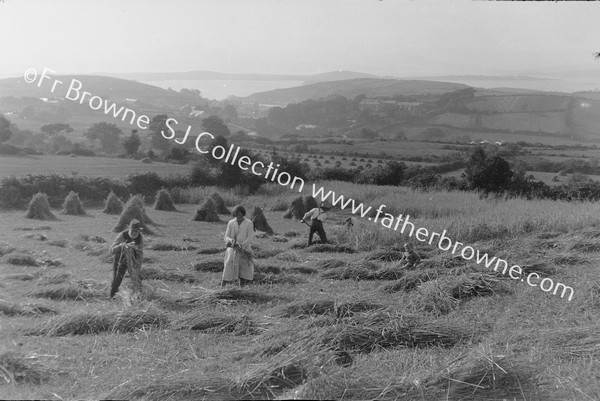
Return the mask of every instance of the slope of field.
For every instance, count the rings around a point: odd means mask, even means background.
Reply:
[[[453,127],[472,130],[481,129],[492,129],[502,131],[524,131],[557,134],[565,134],[570,131],[566,126],[566,112],[531,112],[529,113],[502,113],[492,114],[444,113],[436,116],[428,120],[428,124],[447,125]]]
[[[352,98],[362,94],[368,97],[403,95],[439,94],[467,88],[466,85],[442,82],[428,81],[367,78],[356,79],[317,83],[293,88],[281,89],[253,94],[245,99],[252,102],[285,104],[296,103],[310,99],[317,99],[337,95]]]
[[[168,163],[155,162],[147,164],[138,160],[102,157],[87,157],[81,156],[75,157],[52,155],[38,155],[34,156],[0,156],[0,177],[14,176],[18,177],[30,174],[34,175],[43,174],[76,175],[94,177],[108,176],[114,178],[124,178],[129,174],[149,172],[154,172],[162,176],[167,176],[173,174],[189,174],[190,167],[186,165],[179,165]]]
[[[86,217],[60,215],[56,221],[25,220],[22,212],[2,212],[0,271],[2,290],[0,335],[5,340],[0,356],[7,383],[2,389],[2,399],[269,399],[426,400],[491,399],[560,400],[600,399],[597,314],[599,310],[596,265],[600,259],[597,244],[599,211],[598,204],[513,200],[483,200],[471,193],[415,192],[406,189],[325,182],[318,184],[374,205],[385,204],[388,212],[409,214],[412,223],[457,240],[575,289],[572,301],[498,274],[488,268],[433,246],[361,218],[350,232],[334,224],[345,217],[335,209],[325,226],[332,243],[356,249],[356,253],[319,252],[323,247],[303,248],[307,227],[296,221],[282,218],[283,212],[271,210],[286,205],[296,196],[273,185],[256,197],[242,198],[229,191],[219,191],[228,205],[265,206],[266,217],[278,236],[255,238],[256,282],[243,290],[232,287],[220,288],[225,223],[190,222],[197,206],[177,204],[177,212],[146,210],[163,232],[146,238],[143,267],[148,275],[143,296],[138,302],[129,299],[129,278],[125,278],[118,296],[110,301],[107,295],[112,273],[108,248],[118,216],[108,216],[93,208]],[[404,271],[400,280],[388,277],[398,270],[397,264],[383,260],[396,254],[390,247],[412,241],[425,263],[415,271]],[[204,198],[215,189],[207,188],[202,194]]]
[[[126,99],[135,99],[140,103],[151,105],[168,110],[177,109],[187,104],[193,104],[198,101],[198,97],[182,94],[139,82],[103,76],[87,75],[57,75],[43,81],[39,88],[36,83],[27,84],[22,77],[4,79],[0,80],[0,96],[7,97],[64,98],[73,79],[81,81],[80,97],[85,90],[93,96],[98,96],[109,101],[119,103],[125,103]],[[63,82],[63,84],[58,84],[54,92],[50,92],[55,78]],[[71,97],[77,96],[76,92],[72,92]],[[90,95],[86,95],[86,101],[90,100]],[[132,109],[136,105],[132,104]]]
[[[475,111],[504,113],[515,112],[543,112],[562,111],[566,110],[571,96],[558,96],[546,94],[540,94],[538,95],[492,96],[478,96],[471,100],[465,103],[466,109]]]

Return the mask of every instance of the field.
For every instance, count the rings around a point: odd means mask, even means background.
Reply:
[[[167,163],[155,162],[147,164],[139,160],[101,157],[88,157],[80,156],[74,157],[50,155],[36,155],[34,156],[0,156],[0,172],[1,177],[12,176],[22,176],[30,174],[45,174],[74,175],[97,177],[106,176],[114,178],[125,178],[128,174],[141,173],[148,171],[155,172],[163,177],[173,174],[189,174],[190,166]]]
[[[574,288],[572,301],[497,274],[487,268],[399,233],[362,219],[349,231],[338,225],[349,213],[334,209],[325,227],[333,246],[304,247],[307,226],[281,217],[295,195],[271,184],[254,196],[242,198],[230,191],[219,191],[227,205],[261,206],[276,236],[261,236],[254,241],[257,270],[255,283],[244,289],[219,289],[226,215],[221,215],[221,223],[191,222],[196,206],[178,203],[176,212],[157,211],[146,205],[146,212],[158,224],[157,235],[147,235],[143,266],[153,279],[144,279],[144,299],[129,305],[126,277],[116,300],[107,299],[112,272],[107,249],[116,234],[111,230],[118,218],[90,208],[83,217],[56,214],[58,220],[40,221],[24,219],[24,211],[0,212],[2,220],[0,249],[1,335],[5,340],[0,351],[0,376],[9,384],[0,386],[0,399],[133,399],[156,400],[302,398],[306,399],[389,400],[591,400],[600,398],[598,379],[600,340],[598,279],[600,208],[597,204],[514,200],[482,200],[472,193],[415,192],[407,189],[326,182],[318,184],[376,207],[385,203],[385,212],[410,214],[410,222],[464,243]],[[398,255],[392,248],[412,241],[423,262],[416,271],[401,272],[392,260]],[[195,204],[216,189],[189,190]]]

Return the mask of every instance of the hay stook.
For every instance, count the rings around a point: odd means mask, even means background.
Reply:
[[[216,207],[213,200],[209,198],[197,209],[196,214],[193,220],[196,221],[217,222],[221,221],[217,213]]]
[[[28,211],[25,217],[30,219],[47,220],[56,220],[56,218],[50,209],[47,195],[43,193],[39,192],[32,198],[29,204]]]

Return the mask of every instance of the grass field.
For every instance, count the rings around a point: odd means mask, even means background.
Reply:
[[[49,155],[35,156],[0,156],[0,175],[4,177],[13,175],[18,177],[30,174],[46,174],[75,175],[95,177],[106,176],[114,178],[124,178],[128,175],[135,173],[154,172],[162,176],[167,176],[173,174],[189,174],[190,165],[183,165],[155,162],[147,164],[138,160],[101,157],[88,157],[80,156],[76,157]]]
[[[25,220],[23,211],[1,213],[0,280],[0,334],[5,340],[0,351],[0,373],[7,384],[0,387],[0,399],[208,399],[271,398],[414,400],[591,400],[600,398],[598,380],[600,337],[597,265],[599,258],[600,217],[598,204],[511,200],[480,200],[476,194],[410,191],[406,189],[325,182],[319,184],[374,206],[385,203],[387,212],[410,214],[413,224],[440,232],[447,228],[449,237],[537,272],[574,288],[572,302],[516,281],[490,274],[494,271],[450,254],[363,219],[349,232],[336,225],[348,215],[335,209],[325,227],[332,242],[355,249],[357,253],[315,252],[324,247],[303,248],[307,226],[282,218],[281,208],[295,197],[280,186],[265,187],[259,194],[245,199],[229,191],[220,191],[226,203],[264,206],[267,220],[278,236],[256,238],[257,272],[254,283],[243,291],[218,289],[225,223],[192,222],[195,205],[178,204],[176,213],[146,209],[163,234],[147,236],[144,267],[156,278],[144,280],[145,299],[128,307],[126,296],[108,300],[111,269],[106,250],[116,234],[110,230],[118,219],[91,208],[85,217],[59,215],[56,221]],[[397,273],[391,248],[412,241],[424,262],[416,272]],[[453,296],[452,288],[472,289]],[[214,189],[197,190],[200,199]],[[49,299],[50,294],[62,294],[63,299]]]

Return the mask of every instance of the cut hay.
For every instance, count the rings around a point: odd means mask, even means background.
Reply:
[[[384,324],[343,325],[339,327],[332,327],[328,334],[322,338],[322,342],[339,351],[353,351],[363,353],[368,353],[382,349],[390,349],[399,347],[416,348],[434,347],[438,346],[445,347],[452,347],[464,340],[472,338],[472,333],[464,332],[448,325],[438,324],[431,324],[408,322],[401,318],[392,320]]]
[[[445,373],[437,377],[427,379],[424,383],[427,399],[466,400],[472,401],[487,400],[540,400],[555,399],[552,393],[557,394],[554,388],[550,393],[543,391],[542,386],[546,383],[540,379],[541,367],[535,367],[530,363],[517,361],[503,355],[480,355],[479,357],[459,358],[457,362],[452,363],[444,369]]]
[[[212,200],[215,206],[216,212],[219,214],[231,214],[231,213],[227,207],[225,206],[225,202],[217,192],[214,192],[210,197]]]
[[[140,195],[136,195],[131,197],[125,205],[117,223],[113,229],[114,232],[119,232],[127,229],[131,220],[136,219],[140,222],[143,228],[143,234],[152,234],[152,231],[149,229],[148,224],[154,224],[152,220],[146,215],[144,207],[144,198]]]
[[[316,269],[308,266],[299,265],[297,266],[292,266],[286,267],[284,271],[290,273],[300,274],[307,275],[317,274],[318,272]]]
[[[68,243],[68,241],[64,240],[54,240],[48,242],[48,245],[53,246],[64,248],[67,247]]]
[[[288,318],[305,318],[316,315],[332,315],[338,318],[343,318],[350,317],[356,313],[382,308],[382,305],[365,301],[338,303],[332,300],[311,300],[292,303],[282,307],[273,315],[277,317]]]
[[[252,283],[258,285],[272,285],[276,284],[295,285],[299,284],[306,283],[306,281],[301,275],[295,274],[287,274],[283,275],[271,273],[255,272]]]
[[[327,252],[332,253],[357,253],[356,249],[349,246],[344,245],[322,244],[314,244],[307,248],[307,252],[314,252],[323,253]]]
[[[26,281],[30,281],[35,279],[42,275],[41,274],[43,272],[39,271],[33,274],[27,273],[15,274],[2,277],[9,280]]]
[[[23,357],[14,352],[6,352],[0,355],[0,377],[2,380],[0,384],[8,384],[12,385],[17,384],[29,384],[38,385],[50,380],[50,371],[32,360],[32,357]]]
[[[405,272],[397,266],[388,266],[380,269],[374,272],[372,272],[371,277],[372,280],[396,280],[400,279],[404,276]]]
[[[266,238],[269,236],[266,232],[260,231],[255,231],[255,238],[259,239]]]
[[[316,263],[316,267],[321,270],[327,270],[340,267],[348,264],[350,262],[340,259],[322,259],[324,260],[320,260]]]
[[[341,280],[349,279],[362,280],[372,280],[374,271],[378,270],[379,266],[372,262],[363,260],[361,261],[354,262],[338,267],[329,269],[321,273],[321,277],[328,279]]]
[[[0,300],[0,313],[9,316],[38,316],[44,314],[57,314],[57,311],[44,305],[38,304],[25,304],[23,305]]]
[[[157,192],[154,207],[155,210],[168,211],[177,211],[173,203],[173,200],[170,193],[166,189],[162,188]]]
[[[263,213],[262,209],[258,207],[254,207],[251,219],[254,225],[254,229],[264,232],[269,235],[273,235],[274,233],[273,229],[269,225]]]
[[[305,196],[303,200],[305,210],[308,212],[314,208],[318,208],[319,206],[317,202],[313,196]]]
[[[255,267],[255,272],[259,272],[267,274],[280,274],[284,271],[281,267],[272,265],[259,265]]]
[[[90,301],[100,296],[96,292],[74,285],[66,285],[64,286],[59,286],[54,288],[41,291],[30,294],[31,297],[43,298],[60,301],[63,300]]]
[[[224,253],[224,248],[207,248],[203,249],[199,249],[197,252],[197,254],[209,255],[215,254]]]
[[[220,334],[228,333],[236,335],[253,335],[259,333],[257,325],[249,316],[243,315],[231,315],[214,312],[207,312],[202,310],[200,311],[192,311],[178,318],[171,323],[171,327],[176,330],[190,330]]]
[[[176,303],[182,306],[190,306],[208,304],[221,303],[225,300],[225,303],[232,302],[265,303],[269,302],[275,299],[277,297],[254,291],[243,288],[227,288],[214,291],[208,291],[197,295],[179,299],[176,300]]]
[[[493,274],[473,273],[459,276],[451,282],[450,293],[454,298],[462,300],[474,297],[478,297],[512,293],[512,290],[508,283],[503,280],[496,278]]]
[[[221,221],[217,213],[215,205],[213,199],[209,198],[197,209],[196,214],[193,220],[196,221],[215,222],[219,222]]]
[[[51,276],[43,277],[39,284],[37,285],[46,285],[57,284],[61,284],[67,281],[71,278],[71,274],[69,273],[59,273],[61,274],[56,274]]]
[[[550,266],[543,262],[539,262],[529,265],[520,265],[522,271],[523,277],[532,273],[537,273],[541,277],[547,277],[555,275],[557,272],[554,267]]]
[[[33,197],[29,203],[27,214],[26,213],[25,217],[30,219],[47,220],[56,220],[56,218],[50,209],[47,195],[40,192]]]
[[[289,243],[291,244],[289,245],[291,249],[304,249],[308,248],[307,240],[305,239],[295,239]]]
[[[574,254],[562,254],[564,255],[559,255],[554,258],[553,262],[558,265],[563,265],[569,266],[581,264],[589,262],[586,258],[582,258]]]
[[[292,219],[299,220],[303,218],[307,211],[305,208],[303,199],[302,197],[298,197],[293,200],[290,206],[286,212],[283,217],[287,219]]]
[[[106,214],[117,215],[122,213],[123,207],[123,202],[111,191],[105,201],[105,206],[102,212]]]
[[[150,159],[151,158],[146,157],[144,158],[142,158],[141,161],[143,163],[150,164],[154,162]]]
[[[416,303],[417,307],[427,312],[433,313],[435,315],[443,315],[449,313],[458,307],[459,300],[453,296],[451,292],[438,280],[433,280],[421,284],[417,289]]]
[[[288,231],[284,233],[283,236],[286,237],[290,238],[291,237],[297,237],[303,235],[303,234],[297,231]]]
[[[423,270],[408,271],[405,276],[398,280],[394,282],[385,285],[381,287],[382,291],[389,293],[397,292],[400,291],[409,292],[415,289],[421,284],[437,278],[441,273],[436,269],[427,269]]]
[[[262,249],[255,245],[253,245],[252,248],[253,249],[252,253],[254,258],[259,259],[265,259],[273,257],[285,251],[281,249]]]
[[[300,262],[301,260],[299,256],[295,253],[285,251],[275,256],[275,259],[282,260],[280,261],[295,262]]]
[[[6,242],[2,241],[1,243],[0,241],[0,257],[6,255],[15,251],[15,248],[11,246]]]
[[[551,349],[556,350],[563,356],[571,358],[572,357],[597,357],[600,353],[600,325],[595,324],[583,326],[563,328],[565,329],[546,330],[540,333],[532,333],[533,336],[541,338],[544,343],[548,345]]]
[[[120,313],[110,312],[101,314],[92,312],[78,313],[56,317],[49,320],[38,328],[26,331],[24,335],[41,336],[55,336],[78,335],[96,334],[105,332],[112,333],[121,333],[134,332],[147,327],[161,327],[167,325],[167,318],[165,314],[154,311],[146,310],[148,311],[125,311]]]
[[[600,252],[600,245],[598,242],[592,241],[579,241],[571,246],[570,249],[575,251],[587,253],[593,253]]]
[[[32,256],[27,254],[21,253],[12,253],[4,257],[4,261],[9,264],[21,266],[39,266],[38,260]]]
[[[181,401],[203,400],[210,401],[235,400],[242,399],[243,394],[235,385],[231,380],[207,374],[198,377],[198,372],[188,372],[167,378],[155,379],[150,381],[146,378],[132,381],[128,380],[125,385],[119,386],[110,392],[107,399],[124,400],[142,399],[148,401],[176,400]]]
[[[184,243],[179,244],[175,244],[158,242],[151,245],[148,249],[156,251],[193,251],[197,249],[195,246]]]
[[[287,238],[283,236],[273,236],[272,241],[273,239],[273,242],[285,243],[289,241],[288,238]]]
[[[86,214],[81,201],[78,194],[71,190],[65,199],[62,206],[63,208],[60,214],[71,215],[84,215]]]
[[[193,269],[197,271],[208,272],[222,272],[224,268],[224,259],[212,259],[208,260],[201,261],[193,265]]]
[[[398,261],[402,259],[404,253],[397,250],[378,249],[371,252],[365,259],[368,260],[375,260],[387,262]]]
[[[140,271],[140,275],[143,280],[158,280],[178,282],[193,283],[197,281],[194,275],[190,273],[176,270],[165,270],[157,268],[147,267],[143,267]]]

